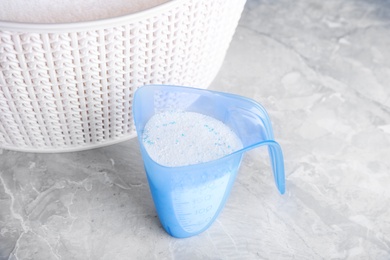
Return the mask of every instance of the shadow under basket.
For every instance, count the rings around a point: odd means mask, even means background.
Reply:
[[[193,86],[200,88],[207,88],[219,70],[245,4],[245,0],[184,0],[170,2],[135,14],[96,21],[64,24],[35,24],[0,22],[0,148],[29,152],[56,152],[75,151],[99,147],[123,141],[136,136],[132,115],[133,94],[138,87],[148,84],[167,84]]]

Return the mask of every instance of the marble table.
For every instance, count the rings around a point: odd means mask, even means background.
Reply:
[[[226,206],[214,224],[201,235],[185,239],[177,239],[169,236],[162,228],[157,217],[147,183],[138,144],[136,139],[94,150],[59,154],[36,154],[0,150],[0,259],[260,259],[390,259],[390,3],[383,0],[322,1],[318,0],[248,0],[246,6],[222,67],[210,89],[234,93],[253,98],[265,106],[272,120],[276,138],[282,146],[285,158],[287,193],[280,195],[275,187],[266,150],[261,147],[246,154]]]

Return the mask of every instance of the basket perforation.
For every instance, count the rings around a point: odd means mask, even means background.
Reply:
[[[73,61],[74,66],[72,68],[73,78],[75,81],[77,90],[74,96],[74,103],[70,102],[69,104],[73,104],[73,111],[78,111],[78,118],[76,128],[77,129],[82,132],[81,136],[85,136],[85,133],[89,132],[88,126],[87,115],[85,100],[85,91],[83,82],[82,77],[82,73],[80,55],[79,48],[78,33],[70,33],[72,52]],[[85,137],[83,143],[89,143],[89,139]]]
[[[15,116],[16,107],[14,103],[5,101],[11,97],[8,88],[3,88],[1,92],[3,98],[6,98],[0,103],[1,109],[0,119],[6,123],[0,125],[2,131],[0,136],[2,141],[5,141],[16,145],[20,145],[24,143],[22,136],[26,135],[23,127],[19,132],[21,120],[17,113]],[[9,132],[15,133],[14,135],[10,135],[2,134]]]
[[[55,56],[56,52],[54,51],[53,46],[54,46],[53,41],[57,41],[57,37],[51,34],[42,34],[43,48],[45,55],[47,69],[46,70],[48,73],[49,79],[45,87],[45,93],[47,93],[47,99],[51,102],[47,102],[45,107],[51,107],[47,110],[47,114],[51,115],[51,120],[46,120],[47,124],[51,125],[55,125],[55,130],[51,130],[54,136],[56,141],[54,143],[56,147],[64,143],[66,145],[71,145],[70,138],[68,134],[63,134],[69,132],[68,125],[66,122],[66,119],[64,115],[64,110],[63,103],[59,87],[58,86],[58,79],[56,71],[48,68],[54,68]]]
[[[99,30],[98,32],[97,30],[98,36],[97,40],[98,46],[99,57],[98,59],[100,62],[99,67],[101,71],[99,74],[100,78],[101,89],[102,105],[101,109],[103,114],[102,115],[103,128],[101,132],[103,137],[104,135],[104,139],[109,139],[109,132],[108,115],[109,103],[108,99],[107,74],[107,66],[106,55],[107,55],[105,47],[105,35],[104,30]]]
[[[30,122],[28,114],[32,112],[31,105],[31,101],[29,100],[28,93],[25,89],[18,89],[16,85],[15,87],[8,89],[4,89],[7,96],[18,101],[10,105],[11,110],[12,108],[12,113],[16,122],[15,122],[18,126],[18,138],[15,139],[20,143],[26,142],[27,144],[32,145],[37,144],[30,138],[33,131],[33,127],[31,126],[32,122]]]

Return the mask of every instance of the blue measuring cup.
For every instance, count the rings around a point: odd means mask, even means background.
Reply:
[[[244,152],[257,147],[267,145],[269,153],[275,182],[278,189],[282,195],[285,191],[284,161],[281,148],[274,138],[270,120],[265,109],[261,105],[250,99],[236,95],[213,91],[179,86],[157,85],[142,86],[134,93],[133,108],[134,120],[148,181],[156,210],[163,228],[172,236],[182,238],[193,236],[206,230],[215,220],[224,206],[229,195],[241,162],[242,157]],[[240,139],[243,145],[242,149],[216,160],[187,166],[169,167],[161,165],[152,159],[146,151],[142,137],[145,125],[154,114],[174,110],[201,113],[221,121],[232,129]]]

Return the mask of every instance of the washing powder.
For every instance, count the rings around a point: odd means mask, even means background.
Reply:
[[[232,153],[242,148],[242,143],[235,133],[226,125],[220,121],[209,116],[193,112],[179,111],[170,111],[168,112],[158,113],[151,117],[145,126],[143,134],[143,140],[145,148],[151,158],[161,165],[172,167],[196,164],[215,160]]]

